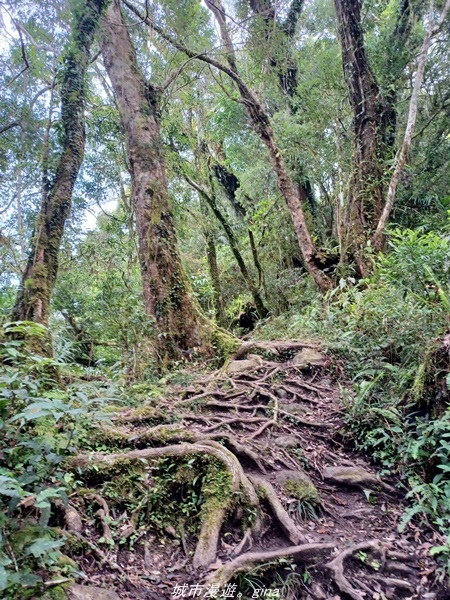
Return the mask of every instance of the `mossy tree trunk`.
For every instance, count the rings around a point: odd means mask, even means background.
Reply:
[[[209,192],[187,175],[185,175],[186,181],[198,192],[201,197],[209,206],[214,215],[220,223],[226,235],[230,245],[230,248],[235,258],[242,276],[252,297],[260,318],[264,318],[268,316],[269,312],[265,305],[261,295],[260,290],[255,284],[252,278],[239,248],[238,242],[234,234],[233,229],[223,211],[219,209],[212,185]]]
[[[341,222],[344,255],[341,260],[347,261],[347,255],[354,258],[361,275],[365,277],[366,271],[363,255],[363,250],[370,235],[380,217],[384,202],[384,162],[388,148],[385,142],[387,129],[393,118],[391,105],[383,98],[374,74],[370,66],[365,48],[362,26],[360,0],[334,0],[339,37],[342,53],[343,70],[349,93],[349,99],[353,114],[353,161],[346,208]]]
[[[148,14],[144,14],[133,4],[127,0],[123,0],[124,4],[135,14],[175,48],[185,53],[188,57],[197,59],[205,62],[229,76],[235,83],[239,92],[240,100],[245,104],[249,120],[253,130],[267,148],[270,162],[276,174],[278,187],[288,207],[305,265],[319,289],[324,293],[333,287],[333,280],[324,272],[321,258],[314,244],[309,231],[301,199],[288,171],[280,149],[277,145],[273,129],[268,115],[255,92],[248,86],[232,66],[228,66],[205,54],[200,54],[183,44],[179,39],[167,33],[153,21]],[[210,0],[208,6],[214,4],[217,10],[225,14],[217,0]]]
[[[156,347],[160,360],[180,358],[181,352],[196,348],[200,351],[207,350],[206,322],[201,316],[198,308],[191,298],[189,286],[181,262],[169,199],[160,127],[160,90],[145,79],[138,65],[136,55],[129,32],[118,2],[114,0],[102,20],[101,47],[104,63],[114,90],[125,133],[132,180],[132,198],[136,219],[139,256],[142,277],[145,308],[147,314],[154,318]]]
[[[214,232],[209,224],[210,217],[208,207],[202,198],[200,198],[200,202],[201,210],[204,221],[202,225],[206,246],[206,254],[213,293],[214,305],[216,322],[221,326],[225,326],[225,314],[223,298],[217,256]]]
[[[44,189],[40,211],[37,220],[35,233],[32,241],[31,250],[12,313],[12,320],[29,320],[48,326],[51,296],[58,270],[58,256],[66,220],[70,213],[74,186],[83,160],[85,144],[85,122],[84,115],[86,71],[89,63],[90,51],[101,16],[109,0],[85,0],[83,6],[77,9],[77,16],[71,40],[65,52],[62,69],[61,100],[61,118],[63,130],[62,149],[53,182]],[[46,354],[50,353],[50,344],[36,340],[35,349]]]

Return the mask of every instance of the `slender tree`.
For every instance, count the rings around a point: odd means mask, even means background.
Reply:
[[[85,0],[81,7],[77,7],[72,36],[64,55],[61,76],[61,116],[63,135],[61,152],[53,181],[44,186],[41,208],[38,216],[30,253],[12,314],[13,320],[31,320],[44,325],[48,324],[51,296],[58,270],[58,259],[60,247],[66,221],[70,213],[74,186],[83,160],[85,141],[85,125],[84,114],[86,87],[86,74],[89,63],[91,47],[98,28],[101,15],[107,4],[107,0]],[[51,348],[46,344],[38,349],[49,354]]]
[[[383,239],[383,235],[393,208],[397,188],[401,174],[405,166],[412,142],[414,130],[417,118],[419,95],[423,82],[429,49],[431,44],[432,38],[439,30],[447,17],[450,10],[450,0],[447,0],[436,23],[431,19],[420,51],[414,83],[413,89],[410,101],[407,122],[402,144],[397,155],[394,168],[389,185],[385,204],[379,220],[377,226],[373,239],[376,248],[381,248]]]
[[[368,233],[380,217],[383,205],[383,180],[384,168],[383,161],[384,155],[383,148],[384,134],[389,118],[390,107],[386,107],[373,71],[369,63],[365,47],[361,19],[361,0],[334,0],[339,37],[342,51],[342,65],[349,93],[349,99],[353,115],[353,157],[352,172],[349,185],[346,209],[343,213],[341,226],[343,230],[344,254],[340,260],[347,260],[347,253],[354,256],[362,277],[366,272],[362,252],[368,238]]]

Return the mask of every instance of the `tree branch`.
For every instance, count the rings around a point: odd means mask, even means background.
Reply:
[[[404,167],[407,161],[408,155],[412,142],[418,109],[418,100],[424,77],[425,68],[428,56],[428,52],[432,38],[439,30],[448,15],[450,8],[450,0],[447,0],[438,21],[434,25],[431,19],[429,25],[426,35],[424,39],[419,57],[413,89],[409,107],[408,117],[402,145],[397,155],[395,166],[389,185],[386,202],[379,220],[376,231],[373,237],[373,245],[377,250],[382,246],[383,235],[394,204],[397,187]]]
[[[21,123],[17,121],[13,121],[2,127],[0,127],[0,134],[4,133],[11,129],[15,127],[21,127]]]

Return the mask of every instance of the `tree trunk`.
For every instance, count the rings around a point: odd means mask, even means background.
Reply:
[[[189,57],[201,60],[227,74],[235,83],[239,91],[241,101],[245,104],[250,122],[253,129],[267,148],[270,161],[275,171],[279,189],[287,204],[293,223],[294,228],[306,267],[320,290],[324,293],[331,289],[333,285],[333,281],[322,269],[319,257],[308,230],[302,204],[285,164],[281,152],[276,143],[272,127],[267,113],[264,109],[256,95],[233,69],[219,62],[205,54],[199,54],[186,46],[176,38],[163,31],[148,15],[144,15],[131,3],[127,0],[123,0],[124,4],[141,19],[156,31],[174,47],[183,52]]]
[[[236,191],[240,188],[240,180],[228,168],[215,161],[212,165],[209,163],[208,168],[214,172],[215,177],[219,183],[237,215],[242,219],[246,217],[246,209],[240,202],[236,195]],[[258,290],[262,290],[264,283],[264,275],[252,229],[248,226],[247,231],[254,264],[258,274]],[[245,195],[246,199],[253,205],[257,204],[247,195]]]
[[[423,82],[430,44],[433,36],[437,33],[445,20],[450,10],[450,0],[447,0],[440,16],[436,24],[430,23],[422,45],[418,61],[414,84],[409,106],[408,117],[402,145],[398,153],[388,189],[386,202],[378,223],[377,228],[373,237],[373,244],[376,249],[380,249],[382,245],[384,232],[394,205],[396,190],[411,147],[418,109],[419,95]]]
[[[157,352],[161,361],[179,358],[182,351],[195,349],[207,351],[199,308],[192,302],[188,282],[181,263],[168,193],[161,135],[159,111],[160,91],[145,80],[139,68],[129,32],[117,0],[114,0],[102,20],[101,48],[104,62],[115,93],[125,133],[131,170],[133,203],[135,212],[140,264],[146,313],[155,319]]]
[[[347,203],[343,218],[344,235],[344,251],[354,255],[361,272],[365,270],[363,263],[362,252],[369,233],[380,217],[383,206],[383,184],[382,141],[385,136],[382,124],[388,121],[384,117],[385,111],[376,80],[368,62],[365,50],[360,11],[360,0],[334,0],[339,35],[342,51],[343,70],[349,93],[350,104],[353,112],[353,157],[352,174],[350,179]]]
[[[265,318],[269,313],[268,309],[266,308],[261,296],[260,291],[256,286],[253,281],[240,251],[238,245],[235,235],[227,219],[218,206],[216,199],[212,193],[208,193],[205,189],[194,181],[189,177],[185,175],[186,180],[201,196],[207,203],[222,226],[229,242],[232,251],[247,287],[251,294],[260,318]]]
[[[63,137],[62,150],[53,183],[43,198],[34,236],[31,251],[12,314],[13,320],[30,320],[48,326],[51,296],[58,270],[58,255],[66,221],[70,213],[73,189],[83,160],[85,143],[84,114],[85,82],[91,47],[97,30],[101,14],[107,4],[107,0],[86,0],[81,13],[77,20],[72,34],[72,38],[66,50],[62,72],[61,99],[61,118],[64,132]],[[36,343],[34,348],[46,354],[51,353],[48,345],[38,348]]]
[[[213,232],[209,226],[209,219],[208,208],[203,198],[200,198],[201,211],[204,218],[203,231],[206,244],[206,254],[213,293],[214,305],[216,322],[221,326],[225,326],[225,315],[223,298],[220,279],[219,269],[217,259],[216,247]]]

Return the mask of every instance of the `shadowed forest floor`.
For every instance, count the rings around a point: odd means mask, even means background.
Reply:
[[[187,387],[173,386],[164,399],[150,400],[139,409],[123,411],[92,432],[91,443],[102,450],[71,458],[71,468],[79,473],[84,485],[61,514],[72,555],[86,575],[83,585],[104,587],[116,591],[120,598],[160,600],[184,597],[318,599],[449,599],[442,573],[428,551],[443,540],[426,522],[410,522],[402,533],[397,530],[405,509],[406,488],[397,480],[377,478],[377,468],[347,446],[343,433],[341,391],[336,379],[338,368],[313,343],[275,342],[245,342],[227,365],[219,371],[200,376]]]

